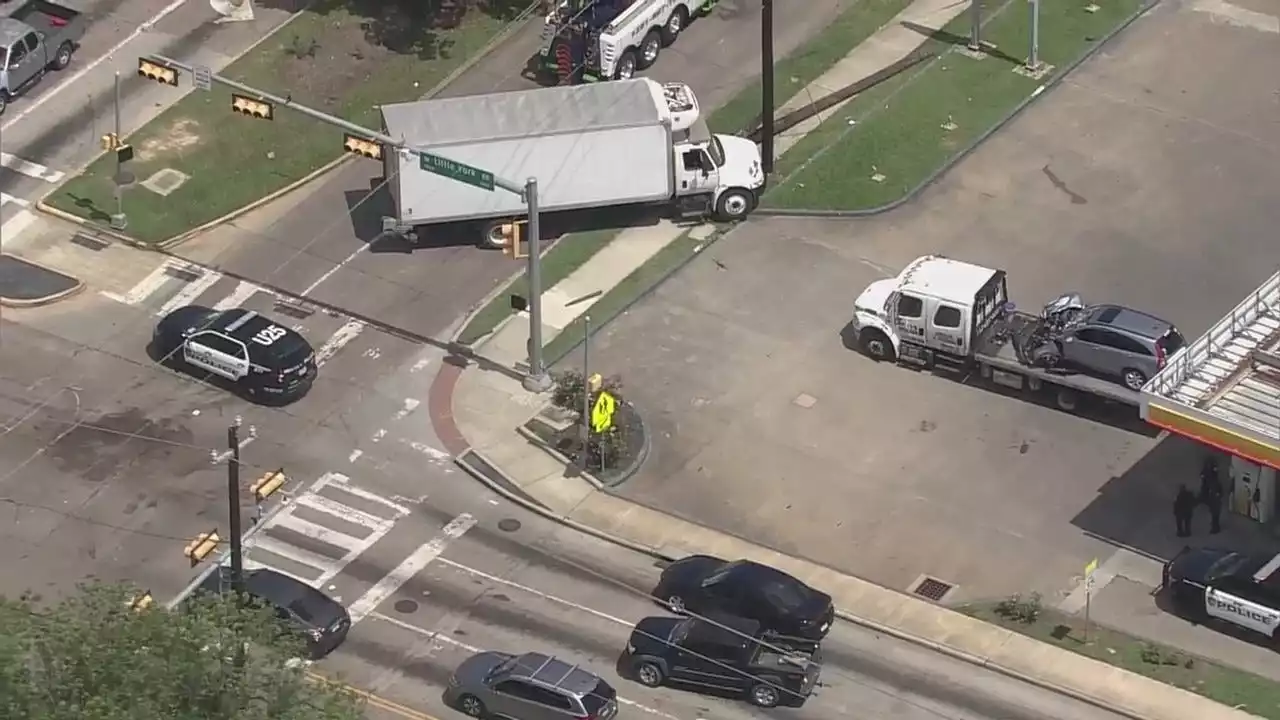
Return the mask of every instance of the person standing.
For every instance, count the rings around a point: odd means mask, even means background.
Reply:
[[[1210,457],[1205,460],[1201,473],[1200,501],[1205,505],[1209,512],[1211,521],[1210,534],[1217,534],[1221,531],[1220,518],[1224,494],[1225,494],[1215,458]]]
[[[1191,524],[1195,506],[1197,502],[1195,495],[1189,490],[1185,484],[1180,484],[1178,492],[1175,498],[1173,507],[1178,537],[1189,537],[1191,533]]]

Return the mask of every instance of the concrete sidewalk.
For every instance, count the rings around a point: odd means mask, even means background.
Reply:
[[[621,232],[602,250],[543,294],[543,344],[549,343],[576,319],[587,313],[597,298],[580,302],[573,301],[598,291],[603,293],[613,288],[686,231],[695,239],[709,238],[716,228],[709,223],[689,228],[664,220],[655,225],[629,228]],[[791,112],[894,64],[918,49],[927,38],[917,28],[940,29],[966,9],[969,4],[952,0],[916,0],[888,23],[874,33],[826,72],[801,90],[781,107],[779,114]],[[475,346],[476,352],[498,364],[511,368],[526,360],[529,337],[528,314],[522,312],[507,318]],[[776,152],[779,157],[845,105],[840,103],[797,125],[776,139]]]

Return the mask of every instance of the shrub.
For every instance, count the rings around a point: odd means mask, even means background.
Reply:
[[[1024,624],[1032,624],[1038,620],[1042,610],[1042,600],[1039,593],[1033,593],[1025,597],[1020,594],[1015,594],[997,604],[994,612],[1003,619]]]
[[[568,410],[581,413],[583,407],[585,387],[584,377],[581,371],[573,369],[553,373],[553,383],[552,402],[555,406]],[[602,389],[608,391],[620,404],[622,401],[622,384],[619,376],[610,376],[603,379]]]

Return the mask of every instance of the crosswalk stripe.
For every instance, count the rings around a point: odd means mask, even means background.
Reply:
[[[367,527],[376,531],[394,524],[393,520],[381,518],[350,507],[321,495],[308,494],[295,499],[295,503],[336,517],[349,522]]]
[[[459,538],[478,522],[475,517],[464,512],[446,525],[439,535],[420,547],[394,569],[371,587],[365,594],[350,605],[348,611],[353,625],[366,617],[410,579],[419,573],[444,552],[450,542]]]
[[[281,527],[343,550],[352,551],[362,547],[364,539],[331,529],[296,516],[291,512],[280,516],[272,523],[272,527]]]
[[[213,307],[214,310],[222,311],[239,307],[247,301],[261,289],[258,285],[245,281],[240,281],[233,292],[219,300]]]
[[[247,549],[250,554],[255,550],[261,550],[296,563],[314,568],[318,571],[322,571],[339,560],[338,558],[327,557],[276,539],[264,533],[269,532],[269,527],[263,534],[256,537],[254,543]]]
[[[102,293],[109,298],[127,305],[135,305],[140,304],[162,287],[171,277],[169,273],[170,269],[183,270],[190,270],[194,267],[180,261],[170,259],[160,264],[125,294],[121,295],[114,293],[106,292]]]
[[[24,198],[13,196],[6,193],[0,192],[0,205],[15,204],[25,209],[30,207],[30,201]]]
[[[187,283],[182,290],[173,296],[156,312],[156,316],[164,316],[177,309],[190,304],[198,297],[219,281],[222,277],[221,273],[206,270],[200,277]]]
[[[0,152],[0,166],[31,177],[51,183],[58,183],[65,177],[65,173],[54,170],[38,163],[32,162],[5,152]]]

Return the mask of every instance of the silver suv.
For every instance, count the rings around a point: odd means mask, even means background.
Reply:
[[[1185,344],[1184,338],[1171,323],[1139,311],[1115,305],[1097,305],[1085,309],[1068,324],[1056,338],[1059,357],[1052,360],[1087,372],[1119,379],[1129,390],[1137,391],[1173,357]]]
[[[482,652],[467,659],[452,673],[445,694],[446,703],[473,717],[508,718],[512,720],[610,720],[618,714],[616,690],[600,677],[578,666],[541,653],[530,652],[520,655],[496,652]]]

